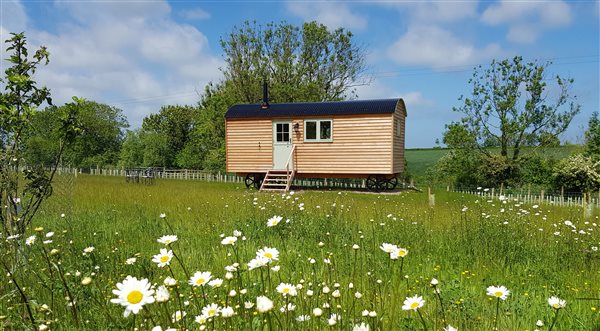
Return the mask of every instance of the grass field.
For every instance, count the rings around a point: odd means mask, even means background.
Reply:
[[[430,149],[408,149],[405,151],[405,155],[407,162],[408,169],[411,175],[417,178],[423,177],[428,169],[435,164],[438,160],[450,151],[447,149],[438,149],[432,148]],[[539,152],[548,157],[559,159],[565,158],[574,153],[580,152],[582,150],[582,146],[578,145],[570,145],[566,146],[562,146],[549,148],[545,148],[542,150],[535,150],[531,148],[524,148],[523,152],[524,154],[536,152]],[[490,149],[494,151],[498,149]]]
[[[362,323],[371,330],[442,330],[448,324],[460,330],[549,330],[596,330],[600,329],[600,238],[597,212],[585,218],[581,207],[532,206],[513,201],[488,201],[480,197],[438,192],[432,202],[425,193],[377,194],[311,191],[285,195],[257,193],[239,185],[185,181],[159,181],[153,186],[126,184],[122,178],[78,176],[72,199],[55,195],[25,237],[35,236],[35,243],[25,246],[22,238],[1,241],[2,262],[12,261],[9,254],[17,245],[27,259],[21,260],[10,278],[4,271],[0,277],[0,325],[9,330],[40,329],[64,330],[79,329],[97,330],[166,328],[220,330],[351,330]],[[135,314],[122,317],[126,307],[109,301],[118,297],[112,291],[129,276],[147,279],[157,292],[167,276],[175,278],[179,285],[166,287],[168,300],[163,292]],[[187,284],[196,271],[211,272],[213,277],[224,280],[220,286]],[[152,297],[145,291],[124,287],[128,304]],[[162,247],[176,254],[164,268],[152,261]],[[486,288],[501,284],[511,292],[505,300],[486,295]],[[402,310],[406,297],[421,296],[425,304],[412,310]],[[395,249],[394,259],[380,248],[386,242],[408,250],[405,256]],[[553,296],[566,300],[566,307],[554,310],[546,301]],[[33,327],[17,286],[23,289],[35,321]],[[257,251],[264,248],[277,248],[278,258],[272,254],[258,259]],[[166,246],[156,241],[163,235],[177,235],[177,241]],[[274,214],[283,217],[277,225],[266,226]],[[290,285],[285,296],[276,289],[282,283]],[[185,317],[173,319],[175,311],[185,311]],[[223,245],[223,240],[235,241],[235,245]],[[430,284],[433,277],[440,282],[434,287]],[[254,259],[253,271],[247,264]],[[270,301],[256,298],[265,295]]]

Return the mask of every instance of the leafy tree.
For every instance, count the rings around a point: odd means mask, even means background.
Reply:
[[[61,163],[79,167],[85,167],[111,165],[117,165],[118,155],[124,136],[123,130],[128,124],[120,109],[92,101],[85,101],[81,105],[77,118],[81,131],[80,135],[66,148]],[[32,120],[32,127],[27,142],[26,157],[33,162],[48,165],[51,161],[51,157],[59,148],[55,129],[60,125],[59,114],[62,110],[58,107],[51,106],[42,111],[36,113]]]
[[[600,158],[600,120],[598,117],[598,112],[594,112],[588,123],[588,128],[585,134],[585,154],[596,158]]]
[[[274,102],[284,102],[340,100],[354,95],[353,87],[359,80],[363,79],[365,51],[354,42],[352,33],[341,28],[330,32],[325,26],[316,22],[304,23],[301,28],[283,22],[278,24],[271,23],[264,26],[246,21],[241,27],[237,27],[224,39],[220,41],[224,52],[226,65],[222,70],[227,83],[231,85],[236,102],[255,103],[262,99],[262,82],[267,79],[270,83],[270,99]]]
[[[4,237],[12,235],[22,235],[44,200],[51,194],[51,183],[63,152],[68,143],[75,139],[79,131],[76,120],[82,101],[74,97],[74,102],[66,105],[58,114],[59,122],[57,129],[59,139],[59,148],[53,156],[53,162],[49,172],[40,166],[28,164],[23,157],[24,142],[38,108],[44,102],[51,104],[50,91],[45,87],[38,87],[33,77],[40,64],[46,65],[49,61],[49,54],[44,46],[37,49],[30,60],[25,34],[21,33],[13,33],[11,38],[5,41],[10,45],[7,49],[11,54],[8,60],[11,64],[5,71],[5,78],[1,80],[5,86],[5,92],[0,94],[0,202],[5,207],[0,209],[0,220]]]
[[[121,147],[119,155],[118,167],[128,168],[139,167],[143,165],[144,150],[144,146],[142,141],[141,136],[140,130],[136,130],[132,131],[128,131]]]
[[[528,141],[542,143],[556,140],[548,139],[548,135],[555,137],[566,130],[572,119],[580,110],[580,106],[575,102],[570,90],[573,79],[564,79],[557,75],[554,80],[559,92],[554,100],[548,99],[547,82],[551,81],[546,72],[550,63],[524,62],[522,57],[516,56],[511,60],[493,61],[488,68],[477,67],[469,81],[472,86],[471,96],[458,98],[464,102],[462,106],[452,109],[465,115],[460,122],[451,125],[461,125],[475,140],[476,146],[481,153],[490,154],[483,146],[486,141],[495,141],[500,148],[501,156],[517,161],[521,154],[521,149]]]
[[[566,159],[559,161],[554,170],[554,177],[557,188],[563,186],[567,191],[576,192],[587,192],[596,191],[600,186],[600,162],[582,154],[575,154]]]

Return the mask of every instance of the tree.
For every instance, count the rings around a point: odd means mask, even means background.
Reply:
[[[574,116],[580,111],[580,107],[571,95],[570,87],[574,80],[557,76],[553,79],[547,78],[546,70],[552,63],[524,62],[522,57],[516,56],[511,60],[493,61],[488,68],[476,67],[469,82],[472,86],[472,95],[468,97],[461,96],[462,106],[452,109],[465,115],[459,123],[452,123],[452,125],[461,125],[475,140],[476,146],[481,153],[490,154],[484,147],[484,143],[494,141],[500,148],[500,155],[515,162],[520,158],[522,147],[528,142],[542,143],[556,141],[548,136],[556,137],[566,130]],[[548,98],[547,83],[553,80],[555,81],[558,93],[553,101]]]
[[[600,186],[600,161],[593,159],[582,154],[575,154],[558,162],[554,169],[554,178],[557,187],[562,187],[568,191],[573,192],[587,192],[596,191]]]
[[[598,117],[598,112],[594,112],[591,117],[588,123],[588,128],[585,134],[585,154],[592,157],[596,158],[600,158],[600,120]]]
[[[23,145],[32,123],[32,119],[36,113],[39,106],[45,102],[51,105],[50,91],[45,87],[38,87],[33,77],[40,64],[49,64],[49,54],[45,47],[40,47],[30,60],[24,33],[11,33],[12,37],[6,41],[10,46],[6,49],[12,53],[8,60],[11,64],[5,71],[5,78],[1,80],[5,85],[5,92],[0,94],[0,202],[4,207],[0,209],[0,220],[2,227],[3,238],[13,235],[22,235],[31,221],[44,200],[51,194],[51,183],[66,145],[75,139],[79,131],[76,119],[82,100],[75,98],[73,103],[69,103],[58,113],[59,125],[56,129],[58,133],[59,143],[59,149],[53,156],[53,162],[49,172],[42,167],[34,164],[28,164],[23,157]]]
[[[143,165],[144,148],[141,137],[140,129],[132,131],[128,131],[121,147],[119,155],[119,159],[118,166],[121,167],[128,168],[139,167]]]
[[[86,167],[112,165],[116,165],[120,148],[124,138],[124,130],[128,125],[121,109],[92,101],[85,101],[80,106],[77,120],[81,130],[80,135],[66,148],[61,163],[79,167]],[[26,157],[32,162],[48,165],[51,161],[51,157],[59,148],[55,129],[60,125],[59,115],[62,110],[58,107],[50,106],[43,111],[37,112],[32,119],[32,126],[26,142]]]
[[[264,26],[246,21],[241,27],[235,27],[233,32],[220,42],[224,52],[226,65],[222,70],[227,83],[232,89],[236,101],[246,103],[255,103],[262,99],[262,83],[266,80],[270,82],[270,99],[274,102],[318,101],[339,100],[353,96],[355,84],[363,78],[365,53],[363,49],[357,46],[353,40],[353,34],[341,28],[330,32],[324,25],[314,22],[304,23],[301,28],[285,23],[271,23]]]

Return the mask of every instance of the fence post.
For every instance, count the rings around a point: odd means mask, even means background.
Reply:
[[[503,188],[504,184],[502,181],[500,188],[499,196],[500,195],[504,194],[503,193]]]

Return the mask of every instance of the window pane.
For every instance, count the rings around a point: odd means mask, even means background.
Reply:
[[[285,133],[289,133],[289,124],[282,124],[282,132]]]
[[[320,121],[320,139],[325,140],[331,139],[331,121]]]
[[[281,141],[288,142],[291,140],[289,139],[290,137],[288,132],[284,132],[283,135],[283,140]]]
[[[310,140],[315,140],[317,137],[317,125],[316,121],[307,121],[306,124],[306,135],[305,139]]]

